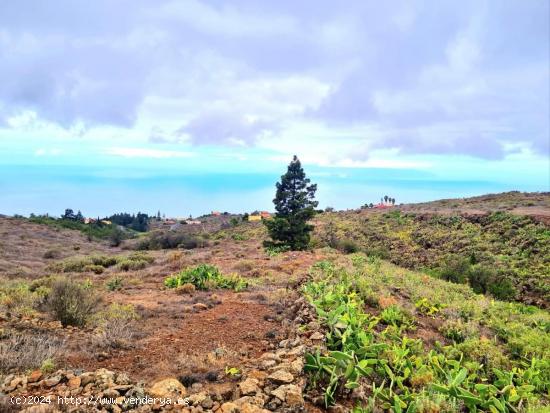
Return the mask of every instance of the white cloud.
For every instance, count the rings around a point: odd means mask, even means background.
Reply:
[[[168,158],[187,158],[195,156],[192,152],[176,151],[163,150],[143,148],[115,147],[104,149],[104,153],[108,155],[117,156],[128,158],[153,158],[157,159]]]
[[[263,14],[251,13],[228,4],[221,7],[216,7],[197,0],[179,0],[169,2],[159,7],[156,4],[153,10],[148,11],[148,13],[184,24],[206,33],[230,36],[245,36],[249,35],[258,36],[290,34],[299,34],[300,28],[296,21],[290,15]]]

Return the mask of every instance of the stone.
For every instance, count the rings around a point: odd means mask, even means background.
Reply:
[[[244,396],[238,399],[231,401],[235,404],[241,408],[242,405],[247,403],[250,404],[258,406],[262,406],[264,405],[266,400],[266,396],[262,393],[258,394],[260,395],[248,396]]]
[[[275,396],[275,397],[283,402],[287,405],[293,407],[302,406],[304,403],[304,401],[301,390],[297,385],[288,384],[286,385],[280,385],[276,390],[271,391],[271,395]]]
[[[315,321],[312,321],[308,323],[307,326],[310,331],[315,331],[320,329],[321,328],[321,324],[319,322]]]
[[[254,369],[249,371],[248,370],[247,377],[252,378],[253,378],[259,381],[260,384],[259,385],[261,388],[261,383],[266,379],[267,375],[267,373],[263,371]]]
[[[310,337],[311,340],[316,341],[322,341],[324,339],[324,335],[318,331],[315,331]]]
[[[285,403],[290,406],[293,407],[302,406],[304,405],[304,401],[302,393],[299,387],[293,385],[289,385],[289,387],[286,391],[286,396]]]
[[[256,405],[249,403],[243,403],[240,408],[240,412],[243,413],[269,413],[269,410],[264,409]]]
[[[201,406],[205,409],[212,409],[214,405],[214,403],[210,396],[208,396],[201,402]]]
[[[120,396],[119,392],[112,388],[110,388],[105,390],[104,389],[103,395],[104,397],[109,398],[115,399],[119,397],[121,397]]]
[[[208,306],[206,304],[202,303],[197,303],[192,305],[193,309],[198,311],[207,310],[208,308]]]
[[[269,352],[267,353],[263,353],[260,358],[260,359],[265,360],[269,360],[280,361],[280,357],[277,355],[273,353],[269,353]]]
[[[127,384],[129,385],[118,385],[113,387],[113,389],[118,391],[120,394],[124,394],[133,387],[131,384]]]
[[[253,378],[247,378],[247,379],[239,384],[239,388],[241,392],[242,395],[252,395],[256,394],[259,390],[258,384],[259,384],[258,380],[257,380]]]
[[[285,386],[283,385],[274,390],[270,393],[271,395],[277,397],[279,400],[283,401],[286,399],[286,395]]]
[[[305,354],[305,346],[303,345],[302,345],[293,348],[287,352],[287,356],[301,356]]]
[[[27,379],[29,383],[34,383],[39,381],[42,377],[42,372],[39,370],[33,370],[35,371],[31,372]]]
[[[10,374],[8,375],[4,378],[4,382],[3,385],[6,386],[15,378],[15,376],[14,374]]]
[[[90,383],[94,382],[95,379],[93,373],[83,373],[82,375],[78,376],[81,380],[81,387],[82,385],[84,387]]]
[[[299,358],[298,358],[291,363],[291,371],[296,374],[298,374],[302,373],[304,366],[304,364],[303,359]]]
[[[167,378],[162,380],[155,382],[151,387],[148,392],[152,397],[161,398],[169,398],[185,397],[187,393],[185,386],[175,378]]]
[[[282,401],[276,397],[273,397],[266,406],[268,410],[275,411],[282,403]]]
[[[53,376],[53,377],[46,379],[42,381],[43,385],[47,387],[53,387],[57,385],[61,380],[61,376]]]
[[[189,396],[188,397],[188,398],[190,405],[196,406],[200,404],[207,398],[207,394],[204,392],[198,392],[200,393],[193,394]]]
[[[266,369],[266,370],[276,365],[276,361],[271,359],[261,360],[260,366],[262,369]]]
[[[116,378],[114,382],[118,385],[129,385],[132,383],[126,373],[119,373]]]
[[[191,385],[191,391],[194,392],[198,392],[202,390],[203,386],[203,384],[198,382],[196,382]]]
[[[69,389],[76,389],[80,387],[81,385],[81,378],[77,376],[73,377],[68,380],[68,385]]]
[[[8,392],[10,392],[16,389],[22,382],[22,378],[20,377],[14,377],[9,383],[9,384],[4,387],[4,390]]]
[[[238,413],[239,411],[239,407],[235,404],[231,402],[227,402],[223,404],[222,404],[218,412],[223,413]]]
[[[269,375],[268,378],[270,380],[277,383],[282,383],[286,384],[290,383],[294,380],[294,376],[289,372],[285,370],[277,370]]]
[[[278,345],[281,348],[285,348],[289,346],[291,340],[290,339],[287,339],[280,341]]]

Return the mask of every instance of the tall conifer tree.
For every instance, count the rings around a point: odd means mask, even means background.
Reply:
[[[310,233],[313,229],[313,226],[307,223],[314,215],[318,202],[314,200],[315,194],[317,188],[317,184],[310,184],[310,179],[307,178],[299,160],[295,154],[289,166],[286,173],[281,176],[281,181],[276,184],[276,195],[273,201],[275,205],[276,214],[273,219],[264,221],[272,240],[269,244],[277,246],[286,246],[293,250],[302,250],[308,247],[310,239]]]

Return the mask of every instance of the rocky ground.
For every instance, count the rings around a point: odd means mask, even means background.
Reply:
[[[209,242],[209,247],[188,251],[160,251],[148,252],[155,260],[144,269],[126,271],[112,267],[99,274],[88,271],[66,274],[76,279],[85,280],[102,294],[102,309],[113,303],[134,308],[139,320],[132,322],[131,344],[112,347],[100,342],[105,339],[94,325],[83,327],[64,327],[40,308],[24,314],[0,308],[0,336],[15,332],[25,335],[45,335],[63,343],[56,356],[55,371],[35,369],[0,375],[0,411],[205,411],[236,412],[277,411],[286,412],[307,410],[308,403],[304,398],[303,355],[307,346],[319,344],[315,329],[299,330],[296,323],[303,324],[309,310],[293,303],[300,297],[294,290],[311,265],[322,257],[319,252],[291,252],[269,257],[261,247],[261,239],[240,240],[222,239]],[[115,256],[129,254],[120,249],[111,249],[95,241],[82,240],[79,234],[59,232],[46,227],[39,229],[38,241],[32,238],[35,225],[22,222],[17,230],[21,235],[17,246],[3,251],[3,259],[16,269],[26,251],[40,248],[33,253],[32,275],[21,278],[4,272],[3,280],[13,283],[19,280],[37,280],[50,275],[53,264],[100,253]],[[218,289],[179,294],[164,287],[165,276],[200,263],[216,265],[224,274],[237,273],[249,281],[249,287],[241,292]],[[49,239],[55,240],[56,250],[63,251],[58,258],[44,258]],[[121,278],[122,287],[110,292],[105,286],[112,278]],[[3,224],[8,233],[13,224]],[[51,404],[31,405],[41,400]],[[172,398],[170,403],[155,399]]]
[[[147,412],[156,411],[207,412],[288,412],[315,411],[311,401],[304,398],[303,356],[306,351],[313,351],[323,345],[324,335],[320,333],[320,325],[314,321],[314,312],[302,297],[293,302],[289,301],[280,324],[288,333],[287,338],[271,346],[272,350],[261,353],[256,359],[248,359],[247,367],[235,374],[231,381],[218,383],[218,376],[208,377],[209,384],[189,381],[189,385],[185,386],[181,377],[166,377],[149,383],[132,381],[126,373],[100,368],[94,371],[84,371],[80,369],[62,369],[46,375],[39,369],[26,374],[10,374],[4,377],[0,392],[5,395],[0,408],[6,411],[39,412],[82,412],[105,411],[113,412],[132,411]],[[299,331],[298,326],[306,324],[307,328]]]
[[[265,233],[261,224],[245,224],[208,234],[207,247],[190,250],[146,251],[151,260],[142,267],[128,270],[115,265],[100,271],[86,268],[81,271],[67,271],[61,275],[89,284],[101,297],[99,312],[105,311],[113,304],[132,309],[136,316],[130,323],[123,343],[109,344],[112,338],[93,322],[83,327],[64,327],[37,303],[28,301],[28,286],[58,272],[60,263],[100,254],[109,257],[123,257],[133,253],[124,247],[112,248],[104,243],[87,239],[80,232],[55,229],[21,220],[0,218],[0,396],[0,412],[182,411],[187,412],[278,412],[325,411],[322,398],[311,389],[303,372],[304,354],[324,345],[325,335],[315,317],[315,312],[298,292],[308,277],[310,266],[328,256],[343,256],[345,252],[318,246],[311,251],[270,254],[263,249],[261,243]],[[166,288],[164,282],[166,276],[200,264],[214,265],[224,274],[237,274],[248,282],[248,287],[241,292],[225,289],[181,292]],[[24,337],[45,337],[58,347],[52,365],[2,369],[4,345],[14,333]],[[370,225],[368,234],[372,235],[372,223],[381,212],[364,210],[339,213],[335,232],[342,240],[349,239],[360,245],[361,238],[355,238],[358,222]],[[436,341],[443,342],[438,319],[419,316],[417,328],[413,335],[431,346]],[[547,211],[548,195],[527,196],[528,205],[521,198],[527,195],[507,194],[503,208],[507,210],[524,207]],[[323,241],[327,227],[327,219],[337,215],[323,214],[314,222],[317,227],[314,242]],[[455,208],[454,204],[444,203],[424,206],[423,210],[445,215],[447,207]],[[456,201],[459,208],[479,208],[479,202]],[[28,345],[14,350],[22,358],[34,351]],[[401,244],[408,240],[405,233],[395,231],[390,234]],[[339,405],[328,410],[348,411],[349,407]],[[396,256],[405,256],[403,247]],[[433,249],[419,248],[423,254]],[[121,284],[111,289],[113,280]]]

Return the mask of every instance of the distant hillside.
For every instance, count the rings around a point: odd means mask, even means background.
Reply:
[[[86,255],[95,252],[113,251],[113,248],[109,248],[106,244],[88,240],[86,236],[79,231],[67,229],[62,229],[43,224],[33,223],[25,219],[0,217],[0,274],[11,276],[38,276],[47,263],[52,260],[69,257],[77,254]]]
[[[379,256],[405,268],[423,269],[443,278],[462,283],[469,283],[479,292],[487,292],[504,299],[515,299],[547,307],[550,302],[550,224],[550,194],[509,192],[472,198],[436,201],[427,203],[404,205],[383,210],[368,209],[320,214],[316,219],[317,243],[326,244],[351,252],[356,250]]]
[[[537,219],[550,223],[550,192],[539,192],[529,193],[514,191],[510,192],[495,194],[490,194],[468,198],[446,199],[423,203],[408,204],[400,206],[400,210],[408,212],[436,212],[440,214],[452,214],[458,212],[462,214],[477,215],[495,211],[508,212],[518,215],[526,215],[535,217]]]

